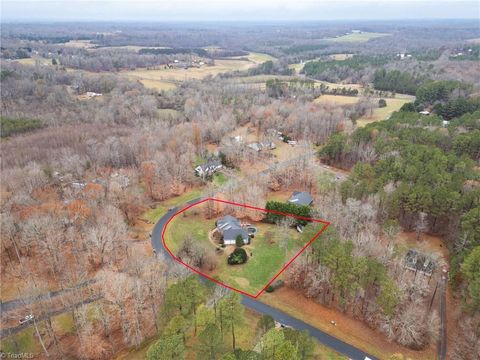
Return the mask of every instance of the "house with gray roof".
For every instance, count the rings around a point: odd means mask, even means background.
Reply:
[[[417,272],[418,271],[428,276],[432,276],[434,269],[435,271],[436,264],[433,258],[414,249],[409,249],[405,257],[405,267],[410,270]]]
[[[259,152],[263,150],[274,150],[276,147],[275,143],[274,143],[271,141],[265,141],[261,142],[256,142],[248,144],[247,147],[248,147],[256,151],[257,152]]]
[[[223,166],[220,160],[216,159],[210,159],[205,163],[196,167],[194,171],[198,174],[196,175],[203,177],[212,175],[216,172],[223,167]]]
[[[227,215],[218,219],[216,223],[216,228],[223,237],[223,243],[226,245],[235,245],[237,236],[241,236],[245,245],[250,243],[250,237],[248,231],[242,226],[240,221],[236,218],[230,215]]]
[[[307,192],[302,192],[294,191],[291,196],[288,202],[299,206],[309,206],[313,203],[313,199],[311,195]]]

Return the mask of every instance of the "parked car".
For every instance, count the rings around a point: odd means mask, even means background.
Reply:
[[[20,325],[27,323],[34,320],[34,315],[32,314],[28,314],[30,315],[27,315],[23,318],[19,320]]]

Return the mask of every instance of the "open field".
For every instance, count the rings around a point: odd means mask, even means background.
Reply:
[[[38,56],[33,56],[35,57],[21,59],[13,60],[14,61],[24,65],[34,65],[37,63],[39,63],[41,65],[52,65],[52,60]]]
[[[405,348],[390,342],[382,335],[369,328],[365,323],[354,319],[339,311],[324,306],[306,298],[300,293],[287,287],[284,287],[270,294],[266,293],[262,294],[259,300],[267,304],[285,312],[342,340],[376,356],[381,359],[388,359],[391,355],[400,353],[404,354],[407,358],[418,360],[431,360],[435,359],[436,349],[436,345],[432,344],[429,348],[421,351],[416,351]],[[329,322],[333,320],[337,323],[335,327]]]
[[[315,81],[315,87],[319,87],[323,84],[329,87],[329,89],[338,89],[345,88],[358,89],[358,90],[362,89],[362,85],[358,84],[344,83],[332,83],[324,81],[320,81],[319,80]]]
[[[246,263],[239,265],[228,265],[227,260],[228,256],[235,249],[235,245],[228,245],[222,248],[217,241],[209,237],[209,233],[215,228],[215,222],[221,215],[216,216],[211,219],[206,219],[204,215],[205,209],[202,204],[193,207],[177,216],[168,224],[165,234],[165,242],[171,253],[178,254],[186,238],[191,238],[195,244],[203,250],[208,258],[213,259],[214,266],[205,266],[200,270],[210,277],[217,279],[223,283],[254,295],[258,293],[288,261],[295,254],[310,240],[312,236],[324,226],[323,224],[307,224],[311,231],[306,231],[302,234],[298,233],[293,227],[287,228],[280,226],[257,221],[251,221],[247,218],[238,218],[242,221],[251,223],[258,230],[250,244],[243,246],[248,255],[248,259]],[[258,213],[252,216],[258,217]]]
[[[138,52],[141,49],[147,48],[150,49],[166,49],[170,47],[156,46],[142,46],[130,45],[126,45],[124,46],[108,46],[95,48],[94,50],[117,50],[115,49],[122,50],[126,50]]]
[[[374,108],[372,115],[368,114],[357,120],[357,126],[362,127],[369,123],[388,119],[393,112],[399,110],[403,104],[408,102],[413,101],[413,97],[408,98],[406,97],[398,97],[394,98],[385,98],[387,106],[382,108]]]
[[[304,66],[307,62],[317,61],[321,58],[316,58],[314,59],[308,60],[304,62],[300,63],[296,63],[292,64],[289,65],[289,68],[295,70],[295,73],[298,74],[299,74],[301,70],[302,70]]]
[[[330,59],[338,61],[342,61],[350,58],[354,55],[352,54],[346,54],[343,53],[339,54],[333,54],[329,55]]]
[[[334,105],[351,105],[355,104],[359,101],[360,97],[350,96],[336,95],[324,94],[326,95],[321,95],[321,96],[314,100],[314,103],[320,104],[324,104],[328,103]]]
[[[92,43],[91,44],[91,40],[71,40],[63,44],[67,47],[79,48],[86,49],[90,49],[94,47],[96,45]]]
[[[364,32],[354,32],[349,34],[348,34],[334,38],[324,39],[327,40],[337,42],[366,42],[372,39],[391,35],[386,33]]]
[[[206,65],[198,68],[194,67],[186,69],[180,68],[166,69],[161,65],[156,69],[140,69],[124,71],[119,73],[130,78],[138,80],[147,87],[157,90],[169,90],[174,88],[176,82],[180,82],[188,80],[200,80],[208,76],[215,76],[221,73],[246,70],[257,65],[269,60],[275,60],[270,55],[258,53],[250,53],[248,56],[228,59],[219,59],[215,60],[215,65],[211,66]]]
[[[141,83],[147,88],[153,89],[159,91],[166,91],[171,90],[176,88],[177,86],[175,83],[171,82],[158,80],[144,79],[137,79],[140,83]],[[132,79],[136,79],[135,77],[131,76]]]

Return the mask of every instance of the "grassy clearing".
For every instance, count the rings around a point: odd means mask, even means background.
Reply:
[[[228,183],[228,179],[225,174],[221,173],[215,173],[213,177],[213,183],[218,186],[224,185],[227,181]]]
[[[343,53],[339,54],[333,54],[329,55],[330,59],[338,61],[342,61],[350,58],[354,55],[352,54],[348,54]]]
[[[319,359],[324,360],[348,360],[349,358],[345,356],[340,354],[333,350],[323,345],[316,341],[315,346],[315,354]]]
[[[2,340],[2,350],[6,353],[31,353],[35,354],[40,352],[41,348],[39,344],[35,339],[35,331],[33,326],[27,328],[12,336]]]
[[[195,188],[190,190],[179,196],[174,197],[159,203],[154,209],[148,211],[141,216],[141,218],[151,223],[155,223],[167,212],[168,208],[174,207],[182,205],[188,201],[192,200],[201,196],[203,190],[199,188]]]
[[[246,57],[249,59],[249,60],[255,63],[260,64],[269,61],[274,61],[277,59],[267,54],[252,52]]]
[[[213,219],[206,220],[202,216],[194,215],[194,210],[188,210],[177,216],[169,223],[166,231],[165,240],[168,247],[175,255],[180,248],[182,243],[187,237],[191,237],[199,244],[203,245],[207,249],[215,249],[214,245],[209,242],[208,235],[209,231],[215,227],[215,220]]]
[[[55,327],[59,333],[61,335],[70,334],[68,333],[73,333],[75,326],[73,316],[71,312],[67,312],[59,315],[53,318],[53,322]]]
[[[63,44],[67,47],[78,48],[85,49],[89,49],[95,46],[96,45],[92,43],[91,40],[71,40]]]
[[[383,108],[375,108],[372,114],[368,114],[357,120],[357,126],[362,127],[369,123],[388,119],[393,112],[399,110],[403,104],[404,104],[413,100],[410,98],[400,98],[389,98],[385,99],[387,104],[387,106]]]
[[[177,85],[171,82],[155,80],[147,79],[139,79],[133,76],[130,76],[131,79],[136,79],[146,87],[160,92],[161,91],[165,91],[172,90],[177,88]]]
[[[24,65],[28,65],[33,66],[37,64],[37,63],[41,65],[52,65],[52,60],[50,59],[45,58],[37,56],[33,56],[35,57],[20,59],[14,60],[14,61]]]
[[[124,71],[120,72],[125,76],[139,80],[146,86],[158,90],[171,90],[176,85],[173,83],[189,80],[200,80],[208,76],[214,76],[222,73],[240,70],[246,70],[259,64],[269,60],[275,60],[270,55],[258,53],[250,53],[248,56],[228,59],[219,59],[215,60],[215,65],[211,66],[203,66],[199,68],[192,68],[184,69],[180,68],[170,69],[166,69],[162,66],[156,69],[138,69],[130,71]]]
[[[360,97],[348,96],[338,95],[334,95],[324,94],[326,95],[322,95],[313,101],[315,102],[313,103],[322,104],[326,104],[328,103],[334,105],[351,105],[355,104],[359,101]]]
[[[372,39],[391,35],[386,33],[364,32],[355,32],[353,33],[347,34],[339,37],[326,39],[331,41],[338,42],[366,42]]]

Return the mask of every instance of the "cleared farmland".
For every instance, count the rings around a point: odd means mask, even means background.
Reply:
[[[326,95],[322,95],[313,101],[318,104],[324,104],[328,103],[336,105],[349,105],[356,104],[359,100],[361,98],[354,96],[350,96],[336,95],[324,94]]]
[[[324,39],[327,40],[337,42],[366,42],[372,39],[391,35],[386,33],[364,32],[352,32],[354,33],[345,34],[345,35],[334,38]]]
[[[194,67],[186,69],[182,68],[167,68],[160,66],[155,69],[139,69],[128,71],[122,71],[121,74],[130,78],[138,80],[146,87],[154,89],[158,91],[171,89],[175,87],[176,83],[189,80],[201,80],[208,76],[215,76],[219,74],[234,71],[239,71],[246,70],[267,61],[275,59],[269,55],[258,53],[250,53],[248,56],[225,59],[218,59],[213,66],[208,66]]]

